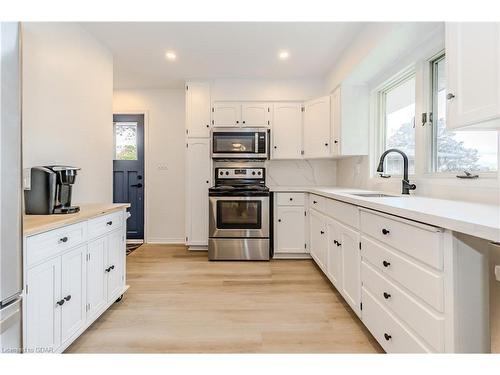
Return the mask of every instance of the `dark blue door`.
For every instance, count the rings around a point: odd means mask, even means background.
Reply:
[[[113,163],[113,201],[116,203],[130,203],[131,207],[129,210],[131,216],[127,221],[127,239],[144,239],[144,115],[120,114],[115,114],[113,117],[113,125],[115,144],[115,155]]]

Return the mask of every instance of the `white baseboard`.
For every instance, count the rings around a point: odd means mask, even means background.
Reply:
[[[132,239],[127,239],[126,242],[128,244],[143,244],[144,242],[144,240],[140,239],[142,240]]]
[[[208,246],[206,245],[189,245],[188,248],[189,251],[206,251],[208,250]]]
[[[185,238],[156,238],[152,237],[154,238],[148,238],[145,242],[145,243],[150,244],[180,244],[184,245],[185,243]]]
[[[274,253],[273,259],[311,259],[311,258],[310,254],[306,253]]]

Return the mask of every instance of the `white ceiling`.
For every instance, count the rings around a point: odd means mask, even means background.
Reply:
[[[114,58],[114,80],[115,88],[167,88],[182,87],[186,79],[253,78],[284,79],[299,78],[315,78],[324,77],[343,51],[363,27],[363,23],[330,22],[326,23],[282,23],[278,22],[266,23],[259,22],[233,23],[184,22],[180,23],[164,22],[160,23],[142,22],[104,22],[82,24],[88,31],[109,48]],[[290,58],[286,61],[278,60],[278,52],[281,48],[290,51]],[[177,57],[175,62],[167,61],[164,54],[168,50],[176,51]]]

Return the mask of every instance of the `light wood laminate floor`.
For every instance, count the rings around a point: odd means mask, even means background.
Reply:
[[[127,257],[127,283],[131,286],[121,302],[116,303],[68,348],[66,352],[75,353],[128,353],[132,352],[153,353],[372,353],[383,352],[380,347],[330,283],[311,260],[275,260],[268,262],[208,262],[206,252],[188,252],[184,246],[144,245]]]

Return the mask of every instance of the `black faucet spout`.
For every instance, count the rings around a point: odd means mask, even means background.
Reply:
[[[408,174],[409,164],[407,155],[402,151],[394,148],[386,150],[381,156],[376,172],[383,173],[385,157],[390,153],[394,152],[398,153],[402,156],[403,160],[403,169],[402,190],[402,194],[408,195],[410,190],[416,190],[416,184],[410,184]]]

